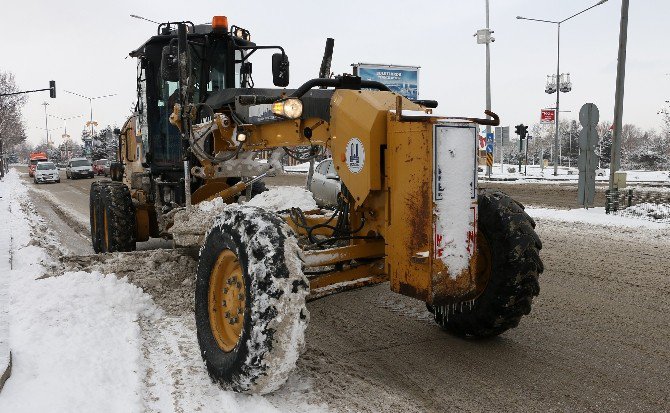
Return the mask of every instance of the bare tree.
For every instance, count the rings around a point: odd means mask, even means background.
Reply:
[[[5,148],[8,149],[22,142],[26,139],[25,126],[22,120],[21,110],[26,101],[25,95],[13,95],[11,96],[0,96],[0,135],[2,136]],[[19,91],[12,73],[8,72],[0,71],[0,94],[13,93]]]

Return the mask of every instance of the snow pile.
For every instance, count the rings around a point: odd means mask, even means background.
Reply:
[[[10,266],[12,241],[12,234],[9,228],[10,215],[10,192],[4,182],[0,181],[0,391],[4,385],[5,374],[9,372],[10,355],[9,336],[9,316],[8,312],[9,304],[9,284],[8,273]]]
[[[205,233],[210,229],[216,217],[220,216],[229,205],[219,198],[208,201],[204,201],[196,205],[188,212],[184,209],[175,213],[174,224],[170,230],[177,245],[182,246],[195,246],[202,245]],[[311,192],[299,187],[281,186],[272,188],[253,197],[246,205],[258,207],[273,212],[285,210],[295,207],[307,211],[317,210],[318,208]]]
[[[51,411],[58,412],[101,411],[141,411],[141,383],[143,372],[141,365],[139,318],[153,318],[159,314],[151,299],[138,288],[113,276],[84,272],[59,274],[46,274],[45,266],[54,266],[54,261],[41,245],[42,240],[33,236],[45,237],[37,216],[27,216],[25,211],[31,211],[26,187],[22,185],[16,172],[12,170],[0,185],[0,233],[10,236],[10,243],[0,242],[0,256],[12,255],[11,265],[4,259],[0,261],[0,274],[8,286],[9,306],[9,340],[13,355],[12,375],[5,385],[0,398],[0,411],[15,412]]]
[[[308,173],[310,165],[310,162],[306,162],[296,165],[288,165],[283,167],[283,168],[285,172],[296,173]]]
[[[317,210],[318,208],[311,192],[301,187],[286,186],[272,187],[267,191],[255,196],[246,205],[259,207],[272,212],[276,212],[286,210],[293,208],[299,208],[305,211],[310,211]]]
[[[204,201],[192,207],[190,211],[183,209],[176,212],[174,216],[173,226],[168,231],[172,233],[175,244],[179,246],[197,246],[202,245],[204,238],[206,232],[210,229],[215,218],[219,216],[228,205],[224,202],[222,198],[216,198],[210,201]]]
[[[634,205],[633,205],[617,212],[623,215],[629,215],[641,217],[658,222],[670,223],[670,204],[664,203],[653,203],[646,202]]]
[[[17,279],[13,288],[11,339],[15,364],[13,373],[0,399],[0,411],[20,412],[51,411],[63,412],[70,411],[141,411],[141,384],[143,372],[138,366],[142,357],[140,350],[141,339],[138,317],[154,318],[160,314],[149,296],[136,287],[111,275],[105,276],[99,273],[76,272],[39,280]]]

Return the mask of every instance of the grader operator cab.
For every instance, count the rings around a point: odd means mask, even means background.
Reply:
[[[435,101],[411,101],[390,91],[382,84],[346,75],[329,78],[332,40],[327,43],[319,78],[309,80],[296,89],[283,89],[289,82],[289,60],[283,48],[251,43],[249,30],[229,25],[225,17],[215,17],[209,26],[185,22],[160,24],[158,33],[130,55],[138,59],[136,111],[119,132],[119,163],[112,167],[112,181],[91,184],[91,234],[94,249],[99,252],[133,251],[137,242],[153,237],[171,237],[178,217],[188,217],[202,202],[221,199],[228,203],[205,229],[200,240],[195,297],[197,335],[203,358],[212,379],[233,390],[265,393],[277,389],[286,379],[298,358],[309,316],[305,302],[330,294],[389,281],[391,290],[424,301],[439,325],[455,334],[477,337],[495,336],[513,327],[530,311],[533,297],[539,293],[538,277],[544,268],[539,256],[541,245],[532,220],[519,204],[500,192],[477,190],[477,141],[479,124],[498,124],[498,117],[490,111],[487,119],[437,115]],[[244,205],[240,197],[249,196],[262,177],[283,174],[281,159],[285,154],[304,162],[319,156],[324,149],[329,149],[343,186],[335,210],[303,211],[295,208],[277,213]],[[273,49],[272,67],[275,89],[254,88],[250,56],[266,49]],[[266,163],[255,159],[260,152],[271,153]]]

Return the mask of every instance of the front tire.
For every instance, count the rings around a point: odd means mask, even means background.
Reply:
[[[230,206],[217,219],[208,233],[200,253],[196,278],[195,311],[198,342],[209,374],[213,381],[236,391],[263,394],[274,391],[286,381],[304,347],[304,335],[309,315],[305,305],[305,299],[308,292],[308,282],[302,271],[297,242],[289,227],[277,216],[258,208],[245,206]]]
[[[538,253],[543,245],[534,230],[535,224],[532,218],[525,213],[522,205],[500,191],[482,191],[479,196],[479,217],[478,230],[482,238],[478,238],[478,260],[488,261],[483,268],[488,272],[488,284],[474,302],[466,305],[446,305],[433,308],[436,322],[446,330],[458,335],[483,338],[495,336],[517,326],[523,316],[530,313],[533,297],[539,294],[538,276],[543,272],[543,264]]]

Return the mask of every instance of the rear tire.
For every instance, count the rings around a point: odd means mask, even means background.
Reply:
[[[523,316],[530,313],[533,297],[539,294],[538,276],[543,272],[543,264],[538,253],[543,245],[534,230],[535,224],[532,218],[525,213],[522,205],[500,191],[482,191],[479,196],[479,219],[478,228],[490,246],[491,270],[488,284],[480,295],[472,303],[455,305],[437,306],[432,309],[435,315],[435,321],[446,330],[458,335],[483,338],[495,336],[517,326]]]
[[[101,252],[134,251],[136,248],[136,227],[135,208],[128,187],[122,183],[106,181],[104,185],[100,185],[100,207],[97,217],[99,225],[102,231],[101,244]]]
[[[308,290],[308,282],[302,271],[297,242],[289,227],[276,215],[255,207],[241,206],[230,206],[216,219],[201,248],[197,272],[195,298],[195,311],[197,334],[202,356],[210,376],[214,382],[236,391],[263,394],[274,391],[283,384],[294,367],[304,345],[304,333],[310,316],[304,303]],[[220,265],[222,258],[230,260],[228,266],[237,266],[226,271],[235,277],[233,282],[221,282]],[[231,253],[237,258],[230,264]],[[231,292],[237,294],[230,299]],[[245,293],[236,292],[241,288]],[[234,292],[228,288],[238,288]],[[243,296],[240,300],[234,298]]]
[[[92,245],[94,252],[98,253],[102,251],[102,244],[103,232],[100,224],[101,214],[101,185],[97,182],[92,182],[89,197],[90,224]]]

